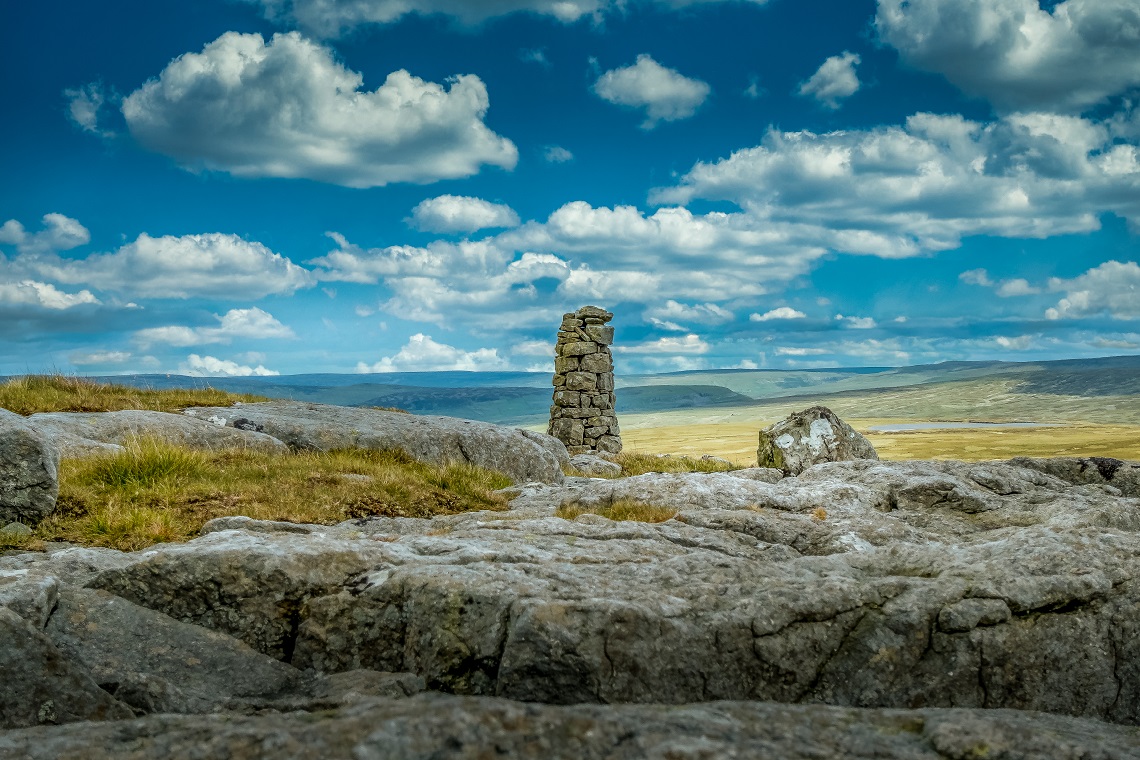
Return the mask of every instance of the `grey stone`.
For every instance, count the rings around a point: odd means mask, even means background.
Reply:
[[[581,360],[577,357],[555,357],[555,372],[564,375],[569,372],[578,371]]]
[[[614,328],[605,326],[596,325],[592,325],[585,328],[585,331],[592,341],[602,345],[612,345],[614,338]]]
[[[594,373],[580,372],[572,372],[567,374],[567,379],[566,386],[569,391],[592,391],[596,386],[596,377]]]
[[[557,391],[554,395],[554,401],[557,406],[562,407],[577,407],[581,406],[582,398],[582,394],[576,391]]]
[[[579,309],[575,313],[576,317],[583,320],[599,320],[604,323],[613,320],[614,314],[600,307],[592,306],[586,306]]]
[[[0,570],[0,607],[6,607],[19,615],[40,630],[44,628],[56,605],[60,581],[56,577],[40,572],[31,572],[25,568],[17,570]]]
[[[579,454],[571,458],[571,465],[580,472],[590,477],[618,477],[622,472],[622,468],[619,464],[605,460],[600,457],[588,454]]]
[[[784,420],[762,430],[759,435],[758,466],[779,469],[790,475],[797,475],[818,463],[864,459],[878,460],[872,444],[824,406],[817,406],[793,414]]]
[[[771,484],[778,482],[786,476],[780,469],[770,468],[753,467],[733,470],[729,472],[732,476],[744,479],[754,480]]]
[[[8,608],[0,607],[0,672],[4,675],[0,691],[0,729],[79,721],[117,720],[134,717],[133,711],[101,689],[84,669],[61,654],[40,630]]]
[[[28,526],[18,522],[12,522],[0,529],[0,533],[5,533],[17,537],[23,537],[30,536],[34,531]]]
[[[1011,612],[1007,603],[1001,599],[986,599],[968,598],[945,607],[939,612],[938,619],[939,629],[948,632],[967,632],[981,625],[994,625],[1008,622],[1011,617]]]
[[[579,357],[597,353],[599,348],[598,344],[591,342],[567,342],[558,344],[558,348],[560,356],[565,357]]]
[[[421,460],[439,463],[454,461],[467,462],[501,472],[518,482],[534,481],[561,482],[562,466],[568,463],[568,454],[556,438],[520,429],[448,417],[403,414],[378,410],[286,401],[247,404],[232,408],[204,408],[193,410],[200,417],[213,417],[229,427],[251,425],[297,449],[324,451],[341,448],[400,449]]]
[[[59,450],[51,441],[20,416],[0,408],[0,525],[16,521],[29,525],[36,525],[55,509],[59,486],[58,481]]]
[[[212,450],[230,448],[248,448],[261,451],[283,452],[288,449],[282,442],[257,430],[226,427],[218,424],[218,417],[211,421],[212,412],[193,408],[185,414],[132,410],[98,413],[41,413],[28,417],[28,424],[53,441],[67,458],[116,452],[131,439],[139,437],[154,437],[184,446]]]
[[[1119,489],[1125,496],[1140,497],[1140,463],[1104,457],[1073,458],[1065,457],[1039,459],[1017,458],[1010,460],[1010,464],[1031,469],[1054,476],[1073,484],[1106,484]]]
[[[213,712],[235,698],[277,696],[296,689],[302,680],[298,670],[257,652],[233,637],[183,622],[101,591],[86,589],[64,590],[59,593],[58,607],[45,631],[56,647],[73,661],[82,664],[101,687],[139,712]]]
[[[581,357],[580,362],[580,370],[584,372],[588,372],[596,374],[608,373],[613,371],[613,364],[610,355],[600,353]]]
[[[1088,720],[1004,710],[934,709],[898,710],[858,710],[815,705],[789,705],[749,702],[724,702],[696,705],[591,705],[557,706],[521,703],[502,699],[425,694],[409,699],[375,699],[313,715],[269,714],[242,716],[150,716],[118,724],[91,724],[21,729],[0,735],[0,757],[24,760],[170,760],[184,758],[244,760],[269,756],[306,760],[354,757],[358,760],[465,760],[472,757],[541,758],[552,760],[645,760],[649,758],[777,758],[784,760],[818,760],[840,758],[890,760],[1135,760],[1140,730]]]

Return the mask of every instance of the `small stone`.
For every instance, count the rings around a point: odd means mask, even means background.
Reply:
[[[582,356],[596,353],[599,347],[597,343],[589,342],[574,342],[565,344],[561,347],[562,351],[561,355],[566,357],[573,356]]]
[[[616,454],[622,450],[622,444],[619,437],[612,435],[607,435],[599,439],[597,446],[598,450],[601,451]]]
[[[599,319],[605,322],[612,320],[614,315],[610,312],[595,306],[584,306],[574,313],[574,317],[580,319]]]
[[[577,407],[581,406],[581,393],[574,391],[556,391],[554,394],[554,401],[555,407]]]
[[[596,377],[593,373],[577,372],[572,372],[567,375],[566,389],[573,391],[592,390],[596,387]]]
[[[561,374],[579,370],[581,360],[576,357],[557,357],[555,360],[555,372]]]
[[[590,325],[585,328],[586,333],[592,341],[596,342],[603,345],[612,345],[614,338],[614,328],[600,325]]]
[[[603,391],[613,391],[615,386],[613,374],[607,373],[598,377],[597,386],[598,390]]]
[[[28,526],[18,522],[12,522],[0,529],[0,533],[4,533],[11,536],[22,537],[30,535],[33,533],[32,529]]]
[[[613,366],[612,359],[607,353],[598,353],[584,356],[579,361],[581,371],[591,372],[599,374],[613,372]]]

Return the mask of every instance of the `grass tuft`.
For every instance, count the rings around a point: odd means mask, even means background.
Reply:
[[[185,541],[197,536],[204,522],[217,517],[237,516],[302,523],[335,524],[348,519],[378,516],[428,517],[478,510],[506,510],[507,498],[494,492],[512,483],[505,475],[466,464],[435,465],[417,461],[403,451],[350,450],[286,453],[249,450],[195,451],[158,439],[141,438],[130,442],[123,452],[86,459],[65,459],[60,466],[60,494],[56,512],[39,525],[31,536],[0,544],[0,548],[33,548],[45,541],[62,541],[131,551],[159,543]]]
[[[0,407],[24,415],[45,412],[101,412],[127,410],[143,410],[172,412],[195,406],[229,406],[236,402],[255,402],[269,399],[249,394],[234,394],[210,388],[194,389],[142,389],[121,385],[98,382],[84,378],[56,374],[52,375],[28,375],[11,378],[0,384]]]
[[[556,511],[555,516],[570,520],[574,519],[583,514],[594,514],[616,521],[631,521],[651,523],[660,523],[671,519],[676,516],[678,510],[629,499],[621,499],[610,505],[593,507],[576,504],[563,505]]]
[[[622,466],[622,477],[638,475],[654,472],[660,473],[723,472],[735,469],[734,465],[712,460],[705,460],[681,456],[665,456],[636,452],[623,452],[615,456],[615,461]]]

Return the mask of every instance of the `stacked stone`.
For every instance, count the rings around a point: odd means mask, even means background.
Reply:
[[[573,313],[565,314],[558,335],[553,382],[555,388],[549,428],[549,433],[563,442],[571,455],[586,453],[619,453],[622,447],[619,428],[614,409],[615,405],[613,365],[610,347],[613,341],[614,328],[606,326],[614,314],[598,307],[586,306]]]

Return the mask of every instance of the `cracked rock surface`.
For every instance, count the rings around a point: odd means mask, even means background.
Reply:
[[[511,488],[511,510],[420,519],[378,518],[319,527],[225,517],[208,524],[198,540],[131,553],[84,549],[0,557],[0,604],[27,619],[28,635],[99,684],[128,684],[112,701],[137,713],[222,711],[225,719],[157,716],[94,731],[107,756],[175,756],[180,742],[200,742],[204,757],[240,757],[268,735],[299,758],[333,746],[363,757],[463,756],[460,748],[495,745],[559,757],[756,756],[760,746],[773,757],[1099,758],[1140,757],[1140,526],[1140,501],[1108,482],[1086,482],[1039,462],[858,462],[823,463],[790,478],[765,470],[701,474],[652,474],[614,480],[571,477],[559,484],[529,483]],[[677,510],[676,518],[657,524],[611,521],[590,513],[569,522],[552,515],[562,505],[603,506],[628,497]],[[65,727],[9,732],[0,753],[52,747],[64,758],[81,734]],[[218,664],[195,671],[172,653],[207,650]],[[213,669],[242,670],[243,679],[210,680]],[[446,694],[410,697],[423,688]]]

